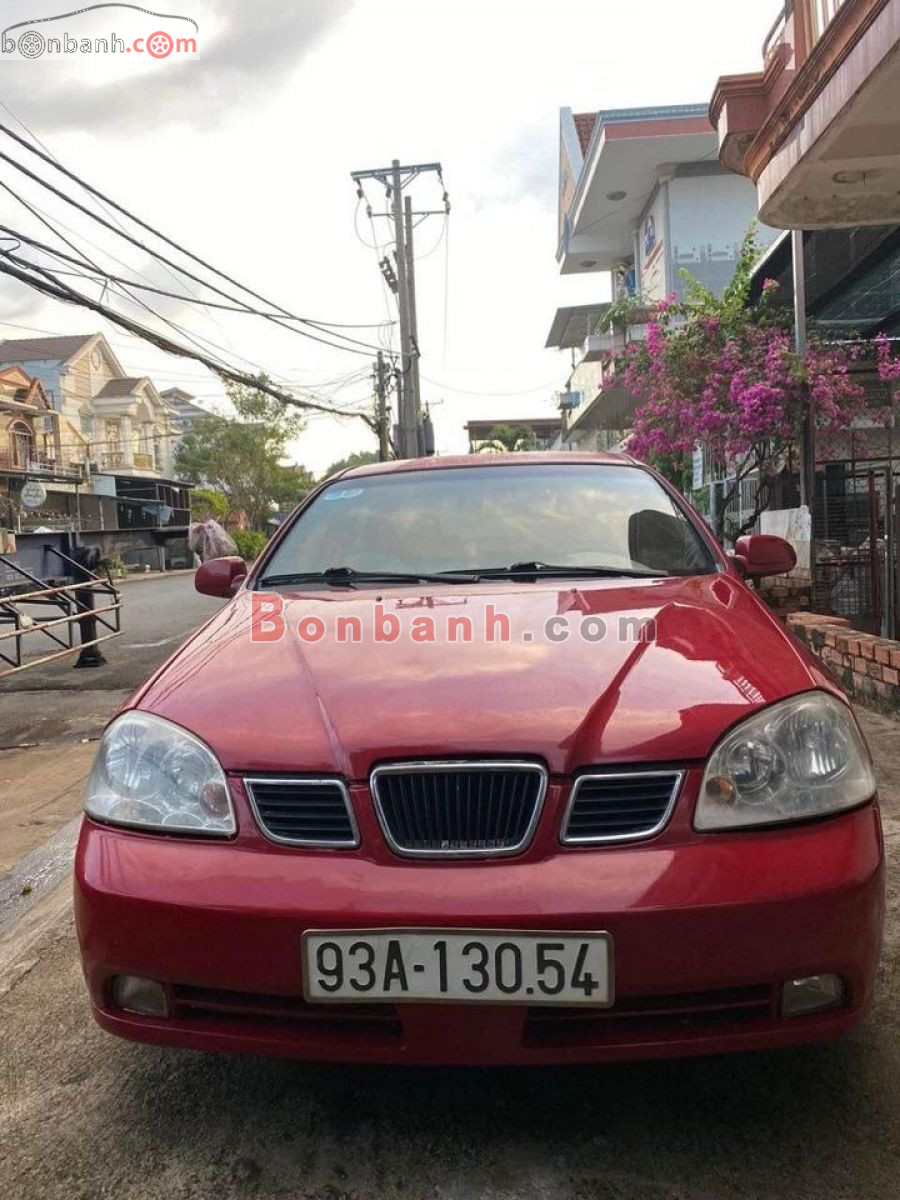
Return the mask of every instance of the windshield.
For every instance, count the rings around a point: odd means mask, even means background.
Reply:
[[[530,465],[518,467],[439,469],[343,479],[327,487],[297,519],[265,565],[263,580],[341,570],[406,574],[477,573],[516,566],[594,568],[606,573],[666,575],[708,573],[716,568],[708,547],[665,491],[650,474],[638,468],[614,465]]]

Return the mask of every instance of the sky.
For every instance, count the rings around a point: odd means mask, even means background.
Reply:
[[[762,43],[778,7],[774,0],[432,0],[164,0],[165,21],[123,8],[91,12],[34,28],[97,38],[114,32],[124,40],[159,29],[197,38],[196,54],[47,57],[0,63],[0,121],[25,136],[23,125],[64,165],[183,246],[291,313],[329,322],[376,325],[344,332],[366,344],[358,354],[319,345],[260,319],[146,295],[154,310],[228,361],[349,409],[370,408],[372,348],[396,337],[395,312],[376,265],[391,234],[380,184],[365,184],[374,219],[357,200],[350,171],[406,163],[441,161],[451,217],[427,216],[416,229],[420,370],[440,453],[465,452],[467,419],[555,416],[553,395],[566,381],[566,359],[543,347],[557,306],[607,299],[607,276],[560,277],[556,258],[559,110],[708,102],[718,75],[760,69]],[[222,407],[224,392],[217,378],[197,364],[167,356],[90,313],[39,295],[18,281],[0,278],[0,337],[104,330],[128,373],[151,376],[160,389],[181,386],[210,408]],[[152,256],[81,215],[0,159],[0,203],[0,223],[50,242],[53,238],[39,217],[21,207],[23,198],[105,270],[187,294]],[[317,473],[351,452],[375,449],[374,437],[359,418],[314,416],[291,448],[296,460]],[[68,0],[0,0],[0,27],[75,10]],[[410,188],[417,210],[443,207],[436,176],[423,174]],[[55,173],[0,134],[0,150],[52,179]],[[106,290],[114,306],[164,332],[167,328],[131,301]],[[74,185],[55,175],[69,195],[91,203]],[[103,285],[73,281],[97,298]]]

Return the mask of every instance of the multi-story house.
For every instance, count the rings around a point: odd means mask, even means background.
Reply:
[[[898,223],[900,211],[900,0],[770,0],[774,22],[762,50],[762,61],[757,72],[720,78],[711,105],[711,115],[718,132],[720,161],[755,184],[761,218],[777,227],[807,230]]]
[[[0,471],[5,477],[16,473],[68,477],[75,480],[83,478],[87,459],[86,443],[64,441],[61,434],[59,414],[54,411],[39,379],[30,376],[20,367],[0,367]]]
[[[182,435],[192,431],[196,422],[212,416],[209,411],[200,405],[196,404],[194,395],[180,388],[172,387],[160,393],[161,399],[171,408],[173,415],[173,419]]]
[[[202,421],[213,415],[210,411],[195,403],[194,395],[180,388],[172,387],[161,393],[162,400],[171,408],[174,422],[178,431],[178,436],[173,439],[171,446],[171,463],[174,471],[177,450],[184,436],[192,432],[198,421]]]
[[[719,161],[755,187],[761,219],[782,230],[805,231],[799,238],[785,231],[758,274],[778,281],[785,302],[802,299],[807,318],[836,340],[900,336],[900,0],[770,0],[773,22],[753,72],[719,78],[709,110],[718,135]],[[884,408],[876,421],[857,422],[841,447],[830,446],[827,462],[808,444],[804,446],[805,498],[812,498],[809,532],[813,554],[813,601],[817,611],[836,611],[859,626],[895,635],[900,626],[900,570],[894,533],[900,513],[895,488],[900,456],[896,411],[900,385],[876,377],[871,348],[863,348],[857,376],[873,405]]]
[[[184,544],[189,513],[189,489],[171,478],[175,442],[181,432],[174,409],[162,399],[149,377],[128,377],[102,333],[0,341],[0,434],[6,426],[6,445],[0,436],[0,489],[3,484],[3,455],[9,460],[8,470],[22,472],[19,486],[6,484],[6,512],[0,514],[0,522],[26,536],[29,529],[80,535],[83,544],[96,546],[106,557],[154,567],[176,560],[190,561]],[[39,509],[29,510],[15,499],[23,481],[38,479],[47,494]],[[27,536],[19,539],[27,553]]]
[[[732,173],[717,160],[718,139],[705,104],[574,113],[568,108],[561,110],[558,239],[557,255],[562,274],[601,274],[597,293],[608,292],[613,303],[561,308],[557,313],[546,345],[573,351],[572,366],[561,391],[575,419],[568,422],[560,443],[571,448],[605,448],[615,445],[629,425],[635,407],[615,376],[615,354],[631,340],[645,336],[649,306],[671,295],[681,297],[686,289],[685,271],[715,292],[721,292],[733,275],[744,236],[756,215],[756,195],[749,181]],[[764,226],[759,235],[764,244],[775,234]],[[572,409],[572,393],[580,393],[581,407]]]
[[[102,472],[163,476],[171,470],[171,446],[178,433],[173,410],[162,399],[149,378],[128,377],[103,335],[97,334],[7,340],[0,342],[0,366],[23,366],[32,377],[40,380],[54,410],[59,413],[63,439],[70,440],[73,430],[89,444],[92,464]]]

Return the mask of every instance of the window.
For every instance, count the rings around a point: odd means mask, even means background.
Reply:
[[[812,42],[818,41],[841,7],[845,0],[806,0]]]
[[[530,562],[665,574],[701,574],[715,569],[709,550],[671,497],[647,471],[624,465],[548,465],[433,469],[340,479],[325,489],[297,519],[266,566],[266,575],[324,571],[331,567],[351,567],[359,571],[424,572],[478,571]]]
[[[23,469],[27,468],[33,456],[34,435],[30,427],[23,422],[16,422],[9,428],[13,466]]]

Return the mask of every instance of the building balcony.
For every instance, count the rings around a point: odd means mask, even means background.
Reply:
[[[557,255],[562,274],[582,274],[586,272],[617,272],[635,261],[635,232],[658,181],[661,165],[670,173],[680,165],[702,161],[715,151],[716,139],[705,105],[675,105],[660,107],[600,111],[596,114],[594,129],[570,197],[565,198]]]
[[[720,78],[709,111],[718,132],[721,162],[756,183],[761,220],[775,227],[812,229],[900,222],[900,0],[785,0],[762,50],[762,70],[753,74]]]
[[[123,451],[113,451],[100,456],[100,466],[103,471],[112,472],[120,472],[128,474],[136,472],[158,472],[155,457],[152,453],[136,452],[127,457]]]
[[[13,455],[7,452],[0,452],[0,472],[8,472],[63,482],[78,482],[85,477],[85,467],[83,463],[71,461],[67,462],[45,455],[33,453],[25,459],[18,455]]]
[[[592,335],[586,340],[584,348],[584,361],[588,362],[604,360],[622,353],[632,342],[645,341],[647,337],[647,324],[636,324],[616,328]]]

